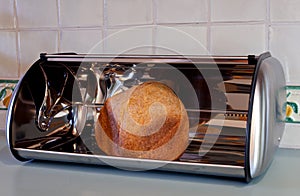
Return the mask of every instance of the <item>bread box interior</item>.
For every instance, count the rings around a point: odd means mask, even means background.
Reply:
[[[7,137],[11,151],[16,158],[22,161],[33,160],[31,159],[101,165],[110,165],[118,168],[132,170],[148,170],[153,169],[198,174],[204,174],[237,178],[249,181],[265,172],[272,160],[273,155],[280,141],[284,125],[285,79],[280,63],[268,53],[257,56],[155,56],[131,55],[127,56],[93,55],[82,55],[70,53],[63,54],[41,54],[40,59],[34,63],[17,85],[8,110],[7,120]],[[181,121],[188,123],[187,146],[174,159],[153,158],[116,155],[108,153],[100,147],[96,140],[95,125],[101,117],[100,113],[106,101],[135,87],[150,82],[157,82],[168,87],[180,99],[188,118]],[[181,141],[179,137],[173,144],[154,153],[166,156],[171,153],[171,149],[180,148],[175,144]],[[149,108],[143,108],[147,113]],[[154,137],[158,142],[160,138]],[[141,150],[140,155],[145,152]]]

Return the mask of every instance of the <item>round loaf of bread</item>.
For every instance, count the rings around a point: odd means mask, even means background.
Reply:
[[[146,82],[131,88],[124,92],[107,99],[101,111],[95,124],[95,136],[97,144],[101,150],[105,152],[107,155],[137,158],[163,160],[175,160],[184,152],[188,144],[189,127],[188,116],[183,104],[173,91],[167,86],[159,82]]]

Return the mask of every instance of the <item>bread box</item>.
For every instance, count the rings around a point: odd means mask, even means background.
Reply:
[[[19,161],[38,160],[57,161],[101,165],[110,165],[118,168],[132,170],[144,170],[155,169],[159,170],[240,178],[249,181],[265,172],[268,167],[279,144],[284,128],[285,108],[285,82],[283,70],[278,60],[267,53],[256,56],[179,56],[167,55],[163,56],[123,55],[118,56],[100,55],[82,55],[70,53],[62,54],[41,54],[39,60],[34,63],[19,82],[14,92],[7,114],[7,140],[12,153]]]

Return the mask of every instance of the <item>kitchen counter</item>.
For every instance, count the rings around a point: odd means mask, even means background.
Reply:
[[[26,163],[15,160],[11,155],[6,144],[5,136],[0,132],[0,196],[30,196],[34,195],[51,196],[55,195],[74,196],[78,195],[87,196],[112,195],[141,195],[145,196],[164,195],[203,195],[207,196],[216,195],[234,195],[257,196],[264,195],[281,196],[286,195],[288,196],[299,195],[300,191],[300,150],[280,149],[277,153],[275,159],[266,174],[248,184],[234,180],[215,177],[210,177],[198,175],[190,175],[155,171],[141,172],[126,171],[117,169],[110,167],[84,165],[60,163],[40,162],[35,161]]]

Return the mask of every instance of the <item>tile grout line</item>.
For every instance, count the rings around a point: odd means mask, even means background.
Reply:
[[[207,51],[208,49],[208,54],[211,54],[212,53],[211,48],[211,1],[209,0],[207,0],[207,28],[206,43],[207,41],[206,46]]]
[[[271,10],[270,5],[271,4],[270,0],[266,0],[266,16],[265,21],[266,19],[265,24],[266,22],[265,26],[266,30],[265,28],[265,35],[266,33],[265,38],[266,39],[265,42],[266,46],[265,46],[267,51],[271,50],[270,49],[270,28],[271,24],[270,15],[270,8]]]
[[[19,32],[20,31],[55,31],[60,30],[59,28],[64,29],[80,30],[81,29],[100,29],[104,27],[100,25],[93,25],[91,26],[70,26],[62,27],[64,26],[58,27],[18,27]],[[266,20],[265,18],[264,20],[248,21],[222,21],[210,22],[211,26],[222,26],[231,25],[229,26],[236,25],[250,25],[261,24],[265,24]],[[272,25],[299,25],[300,21],[269,21],[271,26]],[[188,23],[156,23],[156,25],[195,25],[200,24],[204,25],[208,23],[209,22],[194,22]],[[106,25],[106,28],[120,28],[136,26],[150,26],[154,24],[138,24],[130,25],[132,24],[128,25],[111,25],[113,26]],[[8,27],[6,28],[0,28],[0,31],[14,31],[17,29],[15,28]]]
[[[17,34],[15,35],[16,41],[16,47],[17,63],[18,65],[17,76],[18,80],[21,76],[21,59],[20,55],[21,51],[21,47],[19,31],[19,25],[17,9],[17,0],[13,0],[14,17],[14,32]]]
[[[93,29],[100,29],[103,27],[101,26],[87,26],[85,27],[33,27],[19,28],[20,31],[51,31],[68,30],[79,30],[84,29],[82,30]],[[7,29],[7,31],[11,31],[14,29]]]
[[[89,30],[87,29],[93,30],[106,28],[107,29],[117,29],[127,27],[131,27],[136,26],[134,27],[145,26],[153,26],[153,24],[137,24],[133,25],[112,25],[114,26],[105,25],[105,27],[100,25],[90,26],[76,26],[62,27],[64,26],[58,27],[29,27],[7,28],[1,28],[0,31],[49,31],[70,30]],[[215,22],[211,22],[213,21],[208,22],[178,23],[156,23],[156,25],[176,26],[193,25],[197,24],[204,25],[208,25],[208,23],[212,26],[230,26],[251,25],[266,24],[266,19],[265,19],[261,21],[237,21]],[[300,21],[292,21],[294,22],[288,21],[273,21],[275,22],[269,21],[269,25],[299,25]]]
[[[104,54],[104,51],[106,51],[106,39],[108,35],[107,34],[107,27],[108,23],[107,12],[107,0],[103,0],[103,20],[102,35],[103,39],[102,37],[102,50]]]
[[[152,54],[156,54],[158,52],[156,47],[157,37],[157,0],[152,0],[152,18],[153,22],[152,35]]]
[[[300,21],[270,21],[271,25],[299,25],[300,23]]]
[[[57,45],[58,43],[57,47],[57,51],[60,52],[61,52],[61,41],[62,37],[61,24],[61,0],[57,0],[56,2],[57,6],[57,16],[58,30]]]
[[[59,27],[18,27],[18,30],[23,31],[32,31],[39,30],[43,31],[52,30],[52,31],[59,30],[59,28],[64,29],[72,29],[76,30],[85,29],[98,29],[103,28],[103,25],[94,25],[90,26],[68,26],[62,27],[64,26]],[[214,21],[216,22],[211,21],[210,24],[213,26],[217,25],[220,26],[224,25],[224,26],[228,25],[232,26],[233,25],[250,25],[261,24],[265,24],[266,20],[265,18],[264,20],[248,21]],[[271,25],[299,25],[300,21],[269,21]],[[208,22],[188,22],[184,23],[156,23],[156,25],[195,25],[200,24],[204,25],[208,23]],[[111,25],[106,25],[107,28],[119,28],[137,26],[150,26],[154,24],[133,24],[125,25],[121,24],[123,25],[115,25],[109,26]],[[0,31],[13,31],[17,29],[15,28],[8,27],[6,28],[0,28]]]

